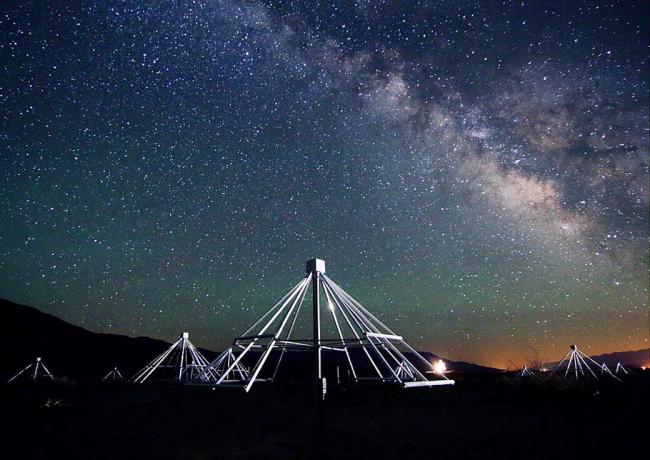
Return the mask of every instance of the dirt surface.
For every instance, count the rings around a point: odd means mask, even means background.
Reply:
[[[240,389],[212,389],[195,387],[115,385],[60,385],[2,386],[0,396],[5,424],[0,458],[133,458],[230,459],[321,458],[325,459],[494,458],[574,458],[639,455],[647,444],[650,380],[650,372],[640,372],[620,384],[581,387],[554,381],[526,381],[512,377],[464,377],[452,388],[405,390],[393,387],[358,387],[334,390],[320,410],[305,385],[292,384],[260,385],[248,395]]]

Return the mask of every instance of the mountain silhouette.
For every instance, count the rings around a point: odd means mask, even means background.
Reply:
[[[605,363],[613,370],[619,362],[626,367],[634,367],[639,368],[643,366],[650,366],[650,348],[633,351],[616,352],[592,356],[592,359],[598,363]]]
[[[147,337],[134,338],[118,334],[95,333],[69,323],[35,308],[0,299],[0,347],[8,352],[0,363],[0,376],[4,381],[38,357],[42,357],[50,370],[56,377],[70,377],[74,379],[99,379],[116,366],[128,378],[170,346],[168,342]],[[283,364],[284,370],[279,374],[294,377],[301,374],[299,368],[311,369],[311,358],[309,353],[300,353],[285,360]],[[499,370],[470,363],[444,360],[450,372],[472,373],[499,372]],[[430,363],[443,358],[428,352],[420,352]],[[330,361],[335,366],[339,364],[342,370],[346,365],[340,356]],[[209,360],[217,356],[216,352],[208,350],[201,350]]]
[[[133,338],[122,335],[95,333],[28,306],[20,305],[0,298],[0,346],[5,352],[0,368],[0,376],[4,381],[38,357],[42,357],[51,372],[57,377],[69,376],[77,379],[98,378],[117,366],[126,377],[130,376],[169,346],[166,342],[146,337]]]

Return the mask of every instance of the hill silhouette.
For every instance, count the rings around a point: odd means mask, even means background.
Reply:
[[[12,350],[0,364],[0,376],[6,379],[40,355],[56,377],[65,376],[77,379],[98,379],[115,366],[119,367],[125,377],[129,377],[157,355],[166,349],[170,344],[164,341],[147,337],[134,338],[122,335],[92,332],[32,307],[19,304],[0,298],[0,346],[5,350]],[[311,359],[309,353],[300,353],[285,360],[281,374],[294,377],[300,373],[296,372],[297,368],[311,369]],[[447,367],[451,372],[472,373],[484,373],[499,372],[499,370],[470,363],[445,360]],[[423,356],[431,362],[442,358],[432,353],[422,352]],[[206,350],[201,351],[210,359],[216,356],[217,352]],[[340,366],[346,366],[342,360]]]
[[[126,377],[131,375],[170,345],[166,342],[146,337],[133,338],[122,335],[95,333],[66,322],[56,317],[31,307],[0,299],[0,347],[7,351],[0,365],[0,376],[5,380],[18,370],[40,356],[53,374],[57,377],[65,376],[82,379],[89,378],[100,378],[116,365]]]
[[[613,370],[619,362],[625,366],[639,368],[643,366],[647,367],[650,363],[650,348],[633,351],[615,352],[598,355],[592,357],[596,362],[600,363],[604,362]]]

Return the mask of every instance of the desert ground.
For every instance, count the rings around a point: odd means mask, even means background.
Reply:
[[[71,458],[243,459],[316,458],[324,459],[495,458],[594,458],[639,456],[647,449],[650,373],[638,371],[619,384],[602,382],[597,385],[575,385],[556,379],[524,379],[511,375],[485,376],[456,376],[456,387],[410,390],[381,386],[357,386],[333,389],[319,409],[308,384],[295,382],[259,385],[247,395],[242,389],[165,385],[100,384],[89,382],[41,385],[2,385],[0,399],[5,427],[3,431],[2,458]]]

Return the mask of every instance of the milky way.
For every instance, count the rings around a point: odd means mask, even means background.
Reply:
[[[578,343],[587,353],[632,349],[648,346],[648,39],[650,8],[647,2],[339,2],[135,1],[4,2],[0,8],[0,296],[43,309],[92,330],[172,339],[182,330],[190,330],[195,344],[219,350],[303,276],[305,260],[315,255],[326,260],[330,276],[415,346],[453,358],[501,366],[518,365],[535,350],[549,358],[559,358],[569,343]]]

